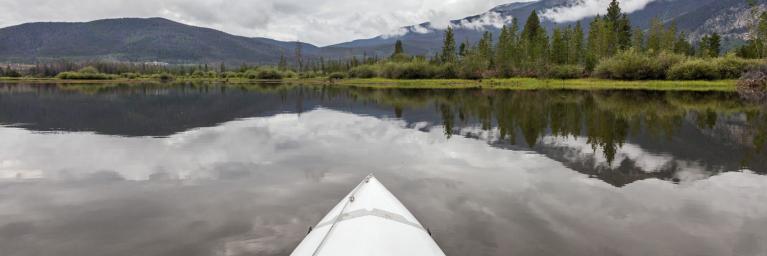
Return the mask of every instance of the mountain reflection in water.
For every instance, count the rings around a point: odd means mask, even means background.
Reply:
[[[763,107],[744,103],[731,93],[592,91],[384,90],[270,85],[235,87],[211,86],[135,87],[72,87],[0,85],[0,169],[0,248],[12,255],[287,255],[315,222],[363,177],[373,171],[432,231],[437,241],[449,255],[583,255],[606,254],[637,255],[763,255],[767,249],[761,241],[767,240],[767,156],[764,151],[767,128],[767,116]]]

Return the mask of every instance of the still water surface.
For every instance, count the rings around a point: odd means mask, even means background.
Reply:
[[[374,173],[430,230],[448,255],[767,255],[767,112],[766,107],[744,103],[733,93],[602,91],[374,90],[269,85],[144,87],[110,86],[61,87],[46,85],[0,85],[0,254],[5,256],[50,255],[288,255],[316,222],[367,174]]]

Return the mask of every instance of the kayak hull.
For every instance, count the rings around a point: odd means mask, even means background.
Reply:
[[[306,256],[329,255],[341,256],[352,255],[387,256],[402,255],[444,256],[445,255],[427,231],[405,206],[372,175],[366,178],[335,206],[313,229],[294,251],[291,256]]]

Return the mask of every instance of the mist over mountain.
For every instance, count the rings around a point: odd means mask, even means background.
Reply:
[[[0,29],[0,61],[28,63],[53,59],[91,60],[95,59],[143,62],[154,61],[173,63],[207,63],[222,62],[231,63],[270,64],[277,63],[282,56],[292,59],[299,44],[304,58],[345,58],[364,55],[388,56],[391,52],[395,41],[402,40],[408,53],[416,55],[432,55],[440,49],[445,25],[426,23],[405,27],[396,33],[323,47],[303,43],[279,41],[265,38],[254,38],[238,36],[211,29],[186,25],[162,18],[125,18],[76,23],[49,22],[41,23],[29,23]],[[625,6],[633,25],[646,28],[653,17],[660,17],[664,22],[677,24],[680,30],[689,32],[691,40],[696,40],[703,35],[715,32],[724,35],[725,45],[734,44],[746,38],[746,28],[749,9],[744,0],[644,0]],[[539,11],[547,28],[571,25],[580,20],[585,25],[607,7],[597,3],[606,2],[599,0],[541,0],[532,2],[512,3],[498,6],[485,13],[449,22],[455,29],[457,40],[477,41],[486,30],[496,34],[504,24],[510,24],[513,17],[524,22],[533,10]]]

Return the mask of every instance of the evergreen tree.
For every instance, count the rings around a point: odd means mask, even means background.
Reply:
[[[679,54],[690,55],[694,55],[694,50],[692,46],[688,40],[687,39],[687,34],[683,32],[681,33],[680,33],[675,44],[674,48],[674,52]]]
[[[700,52],[701,57],[719,57],[721,50],[721,38],[719,34],[715,33],[713,34],[704,36],[699,44]]]
[[[488,62],[488,66],[491,67],[493,66],[493,56],[494,58],[493,49],[493,37],[491,32],[486,31],[483,36],[478,43],[477,47],[479,56],[484,60]]]
[[[287,60],[284,54],[284,53],[280,55],[280,59],[278,64],[278,68],[279,70],[284,71],[288,69],[288,65]]]
[[[677,26],[675,22],[672,22],[671,24],[666,30],[663,34],[662,39],[662,44],[661,49],[662,51],[673,52],[674,50],[674,46],[677,40]]]
[[[632,39],[632,33],[633,33],[630,21],[627,15],[624,13],[619,21],[617,25],[616,31],[618,47],[619,50],[625,50],[631,47]]]
[[[661,20],[657,17],[652,19],[650,27],[648,32],[647,39],[647,50],[657,53],[662,50],[662,43],[664,31],[664,26]]]
[[[552,35],[551,52],[550,61],[555,64],[565,64],[567,61],[567,45],[566,40],[562,31],[560,28],[554,28]]]
[[[444,36],[444,40],[441,57],[443,63],[454,63],[457,61],[456,52],[456,45],[455,41],[453,28],[449,26],[446,31]]]
[[[585,51],[584,46],[585,46],[584,41],[584,32],[580,21],[577,22],[573,31],[571,40],[570,41],[569,52],[570,50],[570,64],[583,64],[583,57],[585,56],[584,51]]]
[[[601,43],[598,41],[602,32],[601,26],[602,22],[601,16],[597,15],[591,23],[590,23],[586,49],[585,62],[586,69],[590,71],[595,67],[597,62],[600,57],[601,47]]]
[[[756,34],[753,40],[755,46],[756,58],[763,58],[767,57],[767,12],[764,12],[760,15],[756,31]]]
[[[395,44],[394,52],[392,55],[392,57],[400,54],[404,54],[404,49],[403,44],[401,40],[397,40]]]
[[[612,0],[609,5],[607,11],[607,15],[603,18],[606,23],[607,32],[605,30],[607,53],[608,56],[613,54],[620,50],[628,49],[631,45],[631,26],[627,15],[623,13],[617,0]]]
[[[468,43],[466,42],[462,42],[459,47],[459,56],[461,57],[465,57],[467,53],[468,49]]]
[[[645,48],[645,38],[644,32],[641,28],[637,27],[636,27],[632,33],[631,47],[637,51],[640,52],[644,52]]]
[[[524,57],[525,61],[524,65],[528,68],[535,66],[541,66],[541,64],[545,64],[548,50],[548,37],[545,30],[541,25],[539,17],[534,9],[530,15],[526,23],[521,37],[524,48],[525,55]]]

